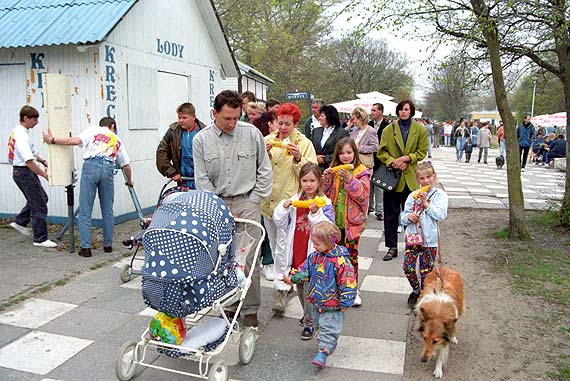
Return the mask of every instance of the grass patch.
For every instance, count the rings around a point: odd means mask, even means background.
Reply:
[[[570,230],[565,226],[560,214],[555,210],[549,209],[544,211],[530,214],[527,220],[529,231],[535,239],[531,241],[520,241],[510,242],[495,258],[494,264],[495,270],[508,276],[517,292],[531,296],[542,298],[560,310],[567,310],[570,306],[570,258],[568,254],[570,246]],[[570,380],[570,355],[555,355],[553,366],[554,370],[547,373],[548,378],[559,380]],[[567,323],[557,319],[546,325],[549,330],[554,329],[565,335],[570,334],[570,327]],[[508,228],[491,233],[494,238],[503,240],[508,238]]]
[[[552,379],[559,380],[570,380],[570,356],[561,356],[562,361],[558,364],[557,369],[556,371],[551,371],[546,374]]]
[[[508,228],[505,228],[498,231],[492,233],[492,236],[498,239],[507,239],[508,237]]]

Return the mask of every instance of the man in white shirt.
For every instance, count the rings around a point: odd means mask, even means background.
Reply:
[[[312,103],[311,108],[311,117],[305,121],[304,129],[304,133],[306,137],[310,140],[312,140],[312,133],[316,128],[321,127],[321,125],[318,119],[320,112],[321,107],[325,104],[322,100],[318,99],[314,99]]]
[[[98,192],[103,222],[103,250],[108,253],[112,251],[112,245],[114,222],[113,204],[114,200],[114,183],[115,161],[124,170],[127,178],[126,185],[133,186],[128,155],[120,138],[114,133],[116,129],[116,123],[114,119],[109,117],[105,117],[100,120],[99,125],[86,128],[78,137],[53,137],[49,129],[43,136],[44,142],[52,144],[65,145],[80,145],[86,149],[83,155],[84,162],[82,170],[80,185],[80,206],[78,215],[80,235],[80,250],[78,255],[85,257],[91,257],[91,237],[92,211],[95,197]]]
[[[384,217],[383,202],[383,191],[381,187],[374,186],[371,178],[369,202],[369,207],[368,212],[370,213],[374,212],[377,220],[382,221]],[[380,143],[383,129],[391,123],[383,117],[384,106],[380,103],[374,103],[371,108],[371,119],[368,124],[374,128],[377,131],[378,141]],[[374,155],[374,170],[378,169],[380,162],[376,155]]]
[[[46,219],[48,210],[47,205],[48,197],[42,186],[38,176],[48,179],[47,169],[48,163],[37,154],[30,140],[29,131],[38,124],[39,112],[31,106],[23,106],[20,111],[20,122],[10,133],[8,144],[8,155],[9,161],[13,167],[13,180],[26,198],[26,205],[14,219],[10,226],[22,234],[29,236],[31,230],[25,226],[31,221],[33,233],[33,245],[38,247],[51,248],[57,247],[56,243],[49,240]],[[43,170],[36,162],[40,163],[44,166]]]

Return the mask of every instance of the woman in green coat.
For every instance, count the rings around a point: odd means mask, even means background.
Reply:
[[[427,130],[421,125],[411,120],[415,113],[415,107],[410,100],[403,100],[396,107],[397,120],[385,128],[383,132],[377,156],[385,165],[402,171],[397,187],[392,191],[384,191],[383,201],[384,205],[384,220],[385,242],[388,251],[383,260],[388,261],[397,256],[398,230],[400,212],[403,208],[408,195],[418,188],[415,171],[417,163],[426,157],[428,146],[428,137]]]

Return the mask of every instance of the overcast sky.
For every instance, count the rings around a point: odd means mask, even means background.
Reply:
[[[370,38],[386,40],[391,49],[406,53],[410,60],[410,67],[415,83],[413,95],[416,100],[421,100],[425,93],[429,84],[428,79],[428,65],[426,62],[430,57],[428,50],[433,43],[430,41],[422,41],[395,37],[394,33],[384,30],[379,31],[375,30],[368,35]],[[356,27],[358,23],[354,18],[348,21],[346,16],[342,16],[333,22],[334,36],[338,38],[342,37],[343,33],[345,34]],[[442,58],[450,52],[451,48],[442,47],[437,50],[437,59]]]

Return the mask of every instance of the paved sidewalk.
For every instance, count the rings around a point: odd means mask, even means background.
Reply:
[[[0,380],[114,380],[115,354],[124,342],[137,339],[148,324],[153,311],[145,307],[140,292],[140,277],[123,284],[120,279],[120,269],[127,258],[115,264],[82,274],[67,284],[36,296],[0,314]],[[248,366],[239,366],[236,345],[228,345],[222,357],[230,367],[230,378],[237,380],[264,380],[284,378],[342,380],[349,376],[361,380],[401,380],[404,370],[406,338],[409,321],[409,311],[405,303],[410,289],[401,271],[401,259],[383,263],[382,227],[378,221],[372,219],[361,240],[360,279],[363,306],[347,311],[344,331],[335,354],[330,357],[327,368],[319,372],[310,362],[316,348],[315,343],[300,340],[301,328],[297,323],[302,314],[297,298],[290,298],[284,317],[274,317],[270,309],[272,302],[272,283],[262,281],[262,307],[260,313],[261,327],[254,358]],[[140,368],[137,380],[165,379],[174,380],[189,378],[150,369]],[[180,369],[197,370],[194,362],[160,357],[154,363]],[[69,256],[59,253],[69,260]]]
[[[62,251],[33,248],[30,240],[6,226],[0,228],[0,295],[2,302],[15,304],[0,313],[0,380],[114,380],[115,356],[122,343],[139,338],[154,312],[145,307],[140,292],[140,277],[123,284],[120,279],[121,266],[126,261],[119,243],[137,229],[137,221],[117,226],[113,255],[95,249],[94,257],[87,259]],[[346,380],[402,380],[406,363],[406,342],[411,316],[406,302],[410,289],[401,269],[402,254],[390,262],[381,261],[386,249],[383,244],[382,225],[370,215],[369,224],[360,241],[360,284],[363,306],[347,311],[344,330],[337,351],[329,358],[326,369],[319,371],[309,362],[316,350],[315,342],[300,340],[301,327],[297,324],[302,312],[296,296],[290,300],[284,317],[274,317],[271,309],[273,291],[271,283],[262,281],[262,305],[259,316],[261,324],[253,360],[246,366],[238,365],[237,345],[229,345],[221,356],[230,367],[230,377],[235,380],[307,379]],[[442,185],[450,196],[450,207],[505,207],[505,170],[497,170],[492,163],[495,155],[491,150],[489,165],[456,163],[453,149],[441,148],[434,151],[433,161]],[[522,174],[524,190],[529,207],[542,208],[546,205],[541,193],[545,187],[560,192],[558,183],[563,173],[532,165]],[[189,378],[140,367],[136,380],[185,380]],[[189,361],[159,357],[152,357],[156,364],[180,369],[196,371],[196,364]],[[16,299],[34,296],[16,305]],[[403,252],[403,239],[401,235],[399,251]],[[451,208],[450,213],[461,212]],[[53,289],[44,292],[51,284]]]
[[[508,208],[507,170],[505,165],[502,170],[496,168],[495,159],[499,154],[498,149],[489,149],[488,164],[477,162],[478,149],[474,150],[470,163],[456,162],[455,148],[449,147],[441,147],[433,151],[433,163],[442,187],[449,194],[450,207],[491,208]],[[546,208],[548,200],[562,200],[564,193],[564,173],[551,168],[538,166],[530,162],[526,167],[526,171],[521,173],[523,185],[523,192],[525,199],[525,209],[542,209]]]

